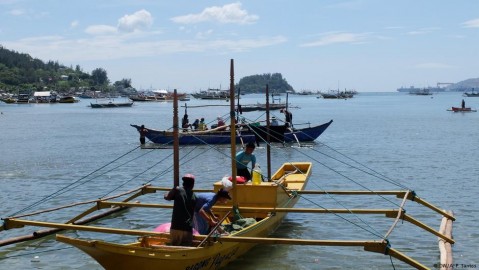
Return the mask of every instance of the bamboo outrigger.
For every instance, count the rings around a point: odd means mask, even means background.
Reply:
[[[415,260],[404,253],[392,247],[388,239],[400,220],[406,221],[438,237],[441,250],[446,250],[441,257],[441,263],[452,263],[451,245],[455,243],[452,237],[452,223],[455,219],[452,213],[438,208],[419,197],[411,190],[366,191],[304,190],[312,173],[312,162],[290,162],[282,165],[273,175],[268,168],[268,182],[262,182],[259,186],[248,183],[240,185],[233,180],[232,202],[224,206],[216,206],[214,211],[224,218],[224,224],[230,224],[241,218],[251,218],[254,223],[228,235],[194,235],[194,246],[184,247],[168,245],[170,234],[141,230],[134,230],[85,225],[85,223],[101,216],[85,219],[97,210],[116,211],[133,208],[172,208],[171,204],[152,204],[133,202],[138,197],[149,194],[153,194],[166,188],[147,185],[120,195],[127,198],[119,201],[114,201],[118,196],[86,202],[94,205],[89,209],[64,223],[38,221],[24,219],[40,212],[3,218],[4,223],[0,230],[31,226],[54,228],[39,234],[1,241],[0,246],[33,239],[62,230],[73,230],[124,235],[138,236],[137,241],[127,244],[114,243],[103,241],[74,238],[58,234],[56,240],[74,246],[88,254],[97,261],[106,269],[186,269],[216,269],[221,268],[245,253],[255,245],[260,244],[310,245],[315,246],[358,246],[367,251],[388,255],[418,269],[429,269],[429,267]],[[376,239],[361,240],[301,239],[274,238],[268,237],[280,225],[287,212],[323,214],[352,214],[383,215],[393,220],[387,232],[382,236]],[[300,197],[305,194],[324,195],[341,195],[366,196],[370,195],[395,196],[402,201],[396,209],[369,209],[293,208]],[[405,206],[407,201],[413,201],[443,216],[443,223],[438,231],[406,213]],[[230,127],[232,136],[231,155],[232,179],[236,179],[235,143],[234,138],[236,124],[232,123]],[[233,60],[231,60],[231,82],[230,91],[234,94]],[[174,180],[177,187],[179,180],[179,171],[175,166]],[[218,191],[222,186],[222,181],[217,181],[213,186],[213,191]],[[230,99],[232,116],[234,120],[234,100]],[[177,116],[177,103],[175,90],[174,112]],[[175,115],[174,122],[175,130],[178,129],[178,119]],[[178,152],[175,148],[175,163],[178,164]]]

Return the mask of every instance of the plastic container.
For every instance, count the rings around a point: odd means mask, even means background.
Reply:
[[[253,167],[252,176],[252,184],[255,185],[260,185],[262,181],[261,176],[261,170],[259,165],[257,164],[256,163],[254,169]]]

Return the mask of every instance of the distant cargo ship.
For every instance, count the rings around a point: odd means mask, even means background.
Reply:
[[[419,88],[412,86],[408,87],[402,87],[397,89],[398,93],[399,92],[418,93],[423,91],[426,90],[429,92],[443,92],[447,89],[444,87],[431,87]]]

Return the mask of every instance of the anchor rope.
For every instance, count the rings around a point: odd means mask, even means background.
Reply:
[[[319,189],[325,191],[326,195],[327,195],[336,202],[349,212],[362,223],[366,225],[370,230],[343,216],[336,213],[332,212],[327,208],[303,195],[299,194],[294,190],[290,190],[285,186],[277,181],[276,183],[281,186],[283,190],[287,193],[293,193],[294,196],[298,196],[308,201],[318,207],[323,209],[336,216],[366,231],[379,238],[384,239],[382,235],[378,231],[365,221],[359,217],[360,216],[354,213],[347,207],[329,193],[321,188],[316,182],[313,182]],[[288,163],[293,167],[304,175],[304,173],[292,163]]]
[[[332,157],[330,157],[346,165],[348,165],[361,171],[372,176],[376,177],[389,183],[408,190],[412,190],[410,188],[402,184],[371,168],[365,165],[354,159],[349,157],[335,149],[328,145],[324,143],[320,143],[330,149],[336,153],[360,165],[366,168],[374,173],[374,174],[368,172],[339,160]],[[325,155],[327,154],[325,154],[318,151],[318,153]]]
[[[24,212],[49,200],[56,197],[65,192],[71,187],[75,185],[85,179],[113,163],[129,154],[139,148],[141,147],[139,146],[138,146],[134,148],[121,155],[117,158],[112,161],[111,161],[97,169],[73,182],[48,195],[37,201],[12,214],[8,216],[14,216]],[[87,181],[83,183],[90,182],[88,181]]]
[[[294,150],[307,157],[313,160],[319,164],[341,176],[350,181],[365,189],[366,190],[371,192],[394,205],[399,207],[399,204],[376,192],[370,189],[364,185],[333,168],[320,161],[312,156],[298,150],[299,149],[293,148]],[[318,153],[322,154],[324,153],[318,151],[312,150]],[[334,158],[326,154],[324,154],[326,156],[334,159]],[[263,142],[267,143],[266,140],[263,139]],[[347,164],[345,164],[350,166],[352,165]],[[357,167],[351,166],[355,168]]]

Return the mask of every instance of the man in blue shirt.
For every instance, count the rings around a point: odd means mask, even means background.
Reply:
[[[246,146],[246,150],[239,152],[236,156],[236,157],[237,176],[241,176],[245,177],[247,181],[251,180],[251,175],[249,170],[248,169],[247,165],[248,165],[250,161],[252,163],[252,167],[253,169],[256,163],[256,158],[253,152],[255,148],[255,144],[253,142],[249,142]]]
[[[227,190],[220,189],[217,193],[196,193],[196,201],[194,217],[194,227],[200,234],[205,235],[209,233],[211,228],[217,225],[219,221],[217,217],[213,213],[211,209],[218,202],[225,203],[232,198],[230,196]]]

